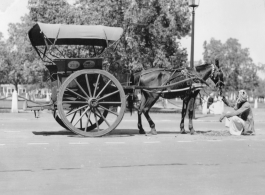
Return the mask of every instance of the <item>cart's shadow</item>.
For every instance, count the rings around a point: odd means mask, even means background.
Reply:
[[[36,131],[31,132],[35,135],[49,136],[58,135],[66,135],[68,136],[77,135],[72,132],[67,130],[61,130],[59,131],[38,131],[40,132]]]
[[[147,136],[151,134],[148,134],[148,131],[147,134],[139,134],[139,130],[137,129],[116,129],[114,130],[108,134],[107,134],[102,137],[124,137],[137,136],[135,135],[142,136]],[[64,136],[82,138],[87,138],[74,133],[70,131],[65,130],[61,130],[59,131],[35,131],[31,132],[35,135],[48,136],[53,136],[60,135]],[[158,135],[169,134],[176,135],[180,135],[182,134],[178,131],[157,131]],[[207,131],[202,131],[198,130],[197,132],[196,130],[196,134],[203,134],[211,132],[211,130]],[[189,130],[188,132],[187,130],[187,134],[190,134]]]
[[[84,138],[88,138],[76,134],[70,131],[66,130],[61,130],[59,131],[35,131],[31,132],[35,135],[40,136],[54,136],[58,135],[71,137]],[[114,130],[108,134],[107,134],[102,137],[126,137],[133,136],[140,133],[139,132],[138,129],[116,129]],[[89,138],[91,138],[90,136]]]

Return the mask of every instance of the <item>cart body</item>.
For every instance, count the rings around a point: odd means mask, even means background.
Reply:
[[[31,43],[49,71],[52,81],[57,82],[57,87],[52,89],[52,100],[50,104],[53,109],[53,115],[56,121],[63,127],[79,135],[92,137],[105,135],[115,129],[122,119],[125,111],[126,97],[121,83],[112,75],[103,69],[103,58],[99,56],[112,44],[119,40],[123,33],[123,29],[118,27],[110,27],[98,25],[72,25],[36,23],[30,30],[28,34]],[[65,57],[65,47],[61,51],[58,46],[81,46],[89,46],[87,53],[93,53],[93,57],[77,58],[73,58]]]

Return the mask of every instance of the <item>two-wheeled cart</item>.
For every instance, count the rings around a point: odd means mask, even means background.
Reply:
[[[52,88],[51,102],[49,104],[40,106],[43,108],[49,108],[53,110],[53,115],[56,121],[63,127],[79,135],[91,137],[102,136],[112,131],[121,121],[124,115],[126,107],[126,99],[131,95],[131,91],[137,88],[137,86],[130,86],[129,77],[122,75],[118,78],[126,78],[121,81],[108,72],[103,69],[103,58],[99,57],[106,48],[120,39],[123,33],[123,29],[118,27],[109,27],[98,25],[72,25],[36,23],[30,30],[28,34],[32,45],[45,64],[50,73],[51,80],[57,83],[57,87]],[[74,56],[77,52],[79,56],[86,56],[81,58],[69,57],[69,55]],[[72,49],[73,53],[69,54]]]

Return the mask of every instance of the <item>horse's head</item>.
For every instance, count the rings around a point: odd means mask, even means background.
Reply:
[[[222,89],[224,86],[224,76],[222,70],[220,68],[218,59],[217,61],[216,59],[215,64],[212,64],[212,70],[210,76],[211,80],[215,83],[216,87],[220,88],[219,89],[220,95],[222,95]]]

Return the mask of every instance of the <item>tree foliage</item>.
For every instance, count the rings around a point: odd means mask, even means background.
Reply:
[[[15,85],[16,91],[18,84],[27,84],[38,83],[41,79],[41,74],[44,68],[41,64],[37,57],[35,52],[33,52],[32,47],[29,42],[27,35],[28,31],[33,24],[27,15],[21,18],[21,23],[13,23],[9,24],[8,33],[9,31],[9,38],[1,44],[4,48],[0,52],[1,58],[2,60],[0,64],[1,73],[2,73],[1,79],[1,83],[9,83]]]
[[[174,66],[182,66],[187,60],[187,56],[186,49],[180,48],[177,40],[189,33],[190,29],[190,14],[186,0],[181,0],[177,1],[173,0],[117,0],[113,1],[105,0],[100,1],[90,0],[77,0],[75,5],[71,6],[64,0],[52,0],[48,1],[44,0],[39,0],[39,3],[31,9],[30,15],[32,20],[48,23],[60,23],[86,25],[102,25],[118,27],[122,27],[125,31],[124,35],[116,48],[115,53],[113,50],[105,53],[104,57],[108,60],[111,68],[113,64],[118,64],[124,68],[132,68],[142,67],[146,68],[153,67],[170,66],[171,56],[174,56]],[[70,57],[77,57],[81,55],[80,48],[70,48],[65,49],[65,53],[71,53]]]
[[[30,44],[27,35],[28,30],[37,22],[56,24],[103,25],[124,28],[124,34],[119,42],[110,49],[105,52],[103,56],[108,63],[107,68],[114,72],[123,69],[132,69],[156,67],[170,67],[173,60],[173,66],[183,66],[187,60],[187,53],[186,49],[180,47],[179,40],[190,32],[190,12],[186,0],[111,0],[103,0],[99,1],[91,0],[77,0],[74,5],[68,4],[66,0],[29,0],[29,14],[21,18],[21,23],[9,24],[9,38],[5,42],[0,34],[0,62],[1,78],[0,82],[5,83],[12,83],[17,87],[18,84],[29,84],[42,82],[47,72],[46,72],[42,63]],[[68,57],[85,57],[92,54],[90,46],[64,46],[62,49],[64,55]]]
[[[237,39],[230,38],[224,43],[218,40],[212,38],[208,44],[205,40],[203,47],[204,49],[203,57],[205,62],[214,63],[215,59],[219,59],[220,64],[225,76],[226,84],[225,86],[226,90],[232,91],[242,89],[249,90],[253,95],[254,89],[258,86],[259,82],[259,77],[258,79],[257,73],[258,67],[254,64],[249,52],[248,48],[243,48]]]

